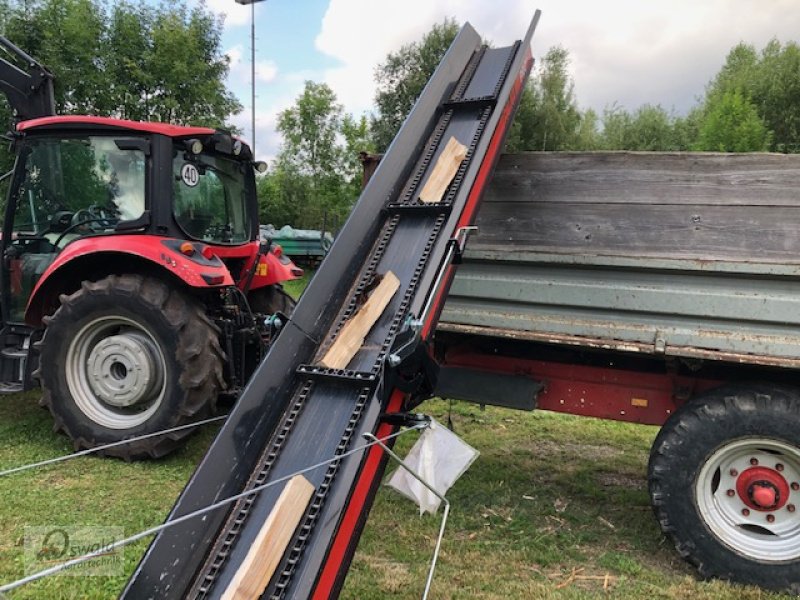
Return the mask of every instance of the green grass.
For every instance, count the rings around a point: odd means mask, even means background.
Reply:
[[[644,474],[648,450],[655,428],[543,413],[519,413],[458,403],[453,406],[452,417],[456,432],[481,451],[481,456],[448,494],[453,506],[433,589],[434,598],[685,598],[705,599],[740,598],[780,598],[762,591],[718,582],[699,582],[660,534],[649,507]],[[162,522],[217,428],[206,427],[182,450],[162,461],[127,463],[112,459],[84,458],[0,479],[0,582],[21,578],[23,526],[108,525],[124,527],[126,536]],[[379,493],[342,595],[345,599],[416,598],[421,595],[440,517],[419,516],[417,506],[385,487]],[[36,393],[4,397],[0,403],[1,469],[69,452],[65,437],[51,433],[49,414],[36,406]],[[11,594],[9,598],[115,598],[147,545],[143,541],[124,550],[125,575],[117,577],[53,577],[26,586]],[[445,423],[449,406],[440,400],[424,404],[421,409]],[[398,449],[408,450],[416,433],[400,439]]]
[[[662,536],[649,507],[645,476],[647,456],[656,428],[539,412],[523,413],[456,403],[451,410],[455,431],[482,454],[450,491],[452,510],[432,591],[432,598],[534,598],[575,599],[579,598],[770,599],[782,596],[720,582],[700,582]],[[89,457],[0,478],[0,583],[23,577],[23,535],[25,526],[90,525],[119,526],[127,536],[162,522],[218,428],[209,425],[192,438],[186,447],[163,460],[133,463]],[[422,592],[439,524],[439,516],[419,516],[417,506],[385,487],[380,490],[342,594],[347,599],[418,598]],[[71,452],[67,438],[53,433],[49,413],[37,407],[38,392],[0,397],[0,470]],[[124,549],[124,574],[116,577],[60,576],[29,584],[8,595],[10,599],[101,599],[117,597],[147,546],[147,540]],[[432,400],[419,409],[446,423],[449,404]],[[415,432],[398,440],[401,453],[411,447]],[[306,281],[286,285],[290,293],[298,294]]]

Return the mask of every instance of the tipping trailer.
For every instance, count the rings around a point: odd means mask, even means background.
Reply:
[[[521,409],[541,409],[662,426],[651,450],[648,487],[657,519],[682,556],[698,567],[700,574],[798,592],[800,588],[800,386],[797,376],[800,356],[800,156],[770,154],[622,153],[534,153],[502,156],[475,223],[479,230],[472,236],[446,302],[435,337],[435,351],[440,364],[437,395]]]
[[[377,446],[347,455],[367,432],[383,438],[399,428],[405,411],[430,393],[433,383],[429,343],[468,229],[495,164],[532,65],[530,43],[539,15],[537,10],[524,38],[509,47],[487,48],[469,24],[458,34],[391,146],[315,276],[168,517],[169,521],[336,456],[327,466],[305,473],[315,492],[261,598],[330,598],[338,595],[387,458]],[[230,589],[255,540],[279,502],[280,485],[204,515],[178,523],[157,535],[122,594],[126,598],[219,598]],[[343,370],[322,366],[319,362],[358,308],[373,281],[392,272],[400,285],[352,361]],[[426,203],[418,200],[454,137],[467,151],[440,201]]]

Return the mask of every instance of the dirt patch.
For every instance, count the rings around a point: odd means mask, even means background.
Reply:
[[[380,575],[381,581],[380,585],[383,590],[392,593],[396,593],[404,589],[414,582],[411,576],[408,565],[384,558],[371,555],[363,554],[360,559],[372,570]]]
[[[639,490],[646,489],[647,484],[646,479],[642,476],[627,475],[623,473],[607,472],[599,472],[594,474],[595,479],[600,486],[607,487],[623,487],[628,489]]]
[[[584,444],[579,444],[568,442],[559,442],[544,440],[534,440],[529,446],[530,450],[536,454],[542,456],[574,456],[580,458],[591,458],[595,459],[612,458],[620,456],[623,452],[618,448],[604,445]]]

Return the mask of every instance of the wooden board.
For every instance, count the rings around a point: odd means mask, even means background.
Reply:
[[[635,152],[533,152],[501,156],[483,202],[490,202],[495,199],[507,202],[574,202],[597,204],[739,205],[760,206],[800,206],[797,184],[800,179],[800,155],[757,153],[746,154]]]
[[[455,137],[451,137],[438,159],[419,196],[420,200],[425,203],[439,203],[467,154],[467,147],[460,143]]]
[[[389,270],[379,284],[356,314],[345,324],[337,337],[320,362],[323,366],[334,369],[344,369],[362,346],[365,338],[392,298],[399,288],[400,283],[397,277]]]
[[[582,152],[561,153],[527,153],[502,156],[476,218],[478,233],[470,237],[466,256],[475,251],[506,249],[506,260],[514,260],[519,253],[535,252],[595,256],[643,257],[703,261],[713,260],[797,262],[800,255],[800,194],[796,193],[800,175],[800,155],[763,154]]]
[[[247,555],[222,596],[222,600],[257,600],[263,593],[280,561],[293,534],[315,490],[314,486],[301,475],[296,475],[286,484],[272,511],[259,532]]]

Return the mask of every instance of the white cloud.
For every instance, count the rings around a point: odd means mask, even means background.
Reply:
[[[243,48],[241,45],[237,45],[225,51],[225,55],[228,57],[229,61],[230,70],[233,70],[239,68],[242,62],[243,54]]]
[[[599,109],[616,101],[630,109],[647,102],[686,111],[721,65],[729,49],[743,39],[761,48],[773,35],[784,40],[792,39],[800,28],[800,11],[796,10],[796,0],[706,0],[674,0],[664,3],[618,0],[604,3],[593,0],[492,0],[408,0],[382,3],[377,11],[374,2],[363,0],[331,0],[315,43],[319,51],[338,60],[342,64],[325,72],[324,78],[349,111],[359,112],[370,109],[374,93],[373,71],[389,52],[397,50],[403,44],[418,40],[434,24],[449,16],[471,23],[489,42],[501,46],[521,37],[536,7],[543,12],[533,44],[534,56],[542,56],[552,45],[561,45],[570,51],[577,96],[581,104]]]
[[[271,60],[264,60],[262,61],[256,61],[255,69],[256,73],[256,79],[261,82],[265,83],[269,83],[275,80],[278,74],[278,68],[276,63]]]
[[[250,23],[251,7],[246,5],[241,5],[232,0],[207,0],[206,4],[211,11],[224,17],[226,28],[235,27],[245,25]]]
[[[635,0],[617,0],[605,3],[587,0],[409,0],[377,3],[364,0],[331,0],[314,41],[316,49],[339,64],[320,72],[310,69],[279,73],[275,61],[262,60],[256,73],[259,80],[273,83],[258,90],[257,151],[259,158],[270,160],[277,154],[280,139],[274,128],[278,113],[293,104],[305,80],[325,81],[333,88],[346,110],[357,114],[372,109],[375,67],[401,45],[419,40],[432,26],[447,17],[469,22],[493,45],[505,45],[522,36],[536,7],[543,12],[533,43],[534,57],[541,57],[551,46],[560,45],[569,50],[579,104],[599,110],[616,102],[630,110],[648,102],[683,112],[690,108],[723,62],[731,47],[743,40],[760,48],[773,36],[785,41],[795,38],[800,28],[800,11],[796,10],[796,0],[705,0],[675,0],[660,4]],[[250,136],[249,84],[250,80],[249,47],[239,43],[226,51],[231,60],[231,82],[249,91],[241,96],[248,108],[233,120]],[[236,9],[234,0],[209,0],[209,7],[223,6],[226,12]],[[246,6],[240,23],[248,23],[250,8]]]

